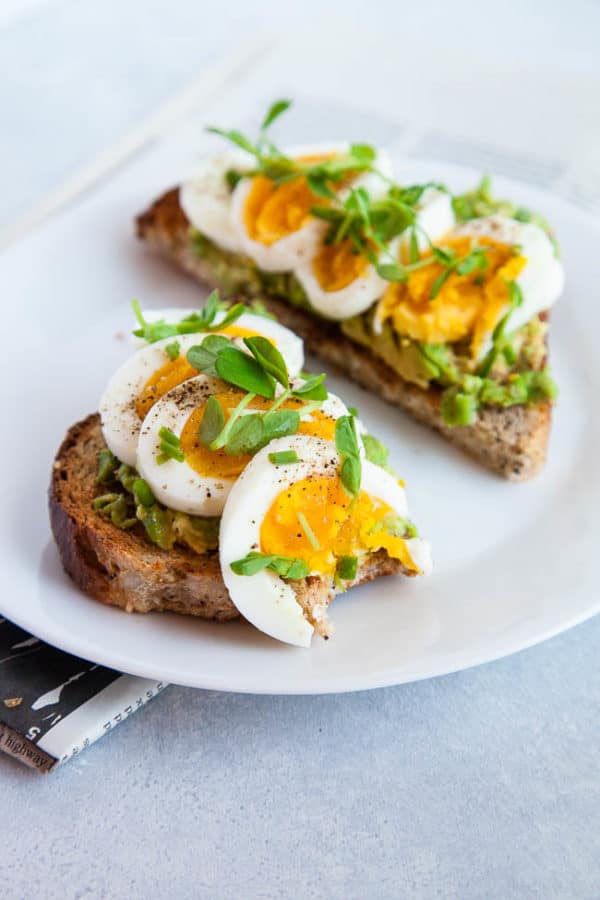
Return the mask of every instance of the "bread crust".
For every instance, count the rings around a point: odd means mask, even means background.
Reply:
[[[441,392],[436,386],[425,389],[404,380],[391,367],[343,334],[338,324],[317,318],[277,297],[264,296],[264,302],[282,324],[286,325],[304,339],[308,350],[321,357],[358,383],[392,404],[406,410],[417,420],[440,433],[450,442],[492,471],[510,480],[519,481],[530,479],[538,473],[545,461],[551,421],[551,403],[547,401],[531,406],[518,405],[506,408],[488,406],[481,409],[474,425],[449,427],[442,419],[440,410]],[[189,223],[179,203],[179,190],[175,188],[165,193],[145,212],[137,218],[137,235],[196,279],[214,287],[218,287],[206,265],[195,251],[189,235]]]
[[[101,491],[96,484],[97,454],[104,446],[98,414],[92,414],[69,429],[57,453],[52,469],[49,491],[49,511],[52,530],[64,568],[78,586],[98,601],[133,612],[169,611],[223,622],[240,617],[223,582],[217,551],[200,555],[184,547],[175,546],[171,551],[162,550],[149,541],[141,524],[127,530],[120,529],[92,509],[92,501]],[[297,598],[310,619],[313,607],[326,607],[334,595],[332,579],[311,576],[303,581],[293,583]],[[403,571],[401,564],[380,551],[364,560],[353,586],[381,576]],[[326,616],[312,622],[316,632],[328,637],[329,627]]]

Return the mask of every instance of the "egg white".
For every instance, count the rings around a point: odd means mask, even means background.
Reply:
[[[264,570],[252,576],[236,575],[231,568],[231,563],[260,548],[260,528],[270,507],[279,494],[294,483],[315,474],[337,477],[340,461],[335,444],[303,434],[274,440],[253,458],[230,491],[222,515],[219,546],[221,571],[232,601],[241,614],[257,628],[276,639],[289,644],[308,648],[314,630],[296,600],[292,586],[274,573]],[[362,490],[385,501],[400,516],[407,516],[406,492],[391,474],[364,459],[362,466]],[[428,543],[419,539],[412,539],[406,542],[414,562],[425,574],[431,570],[431,558]],[[268,458],[269,453],[295,449],[300,462],[291,465],[273,465]]]
[[[200,475],[185,462],[170,459],[160,465],[157,461],[160,451],[159,429],[166,427],[179,438],[186,423],[193,411],[205,402],[210,396],[223,390],[223,382],[219,379],[201,374],[174,388],[157,401],[142,423],[137,444],[136,468],[149,485],[158,501],[172,509],[194,515],[209,516],[219,515],[233,481]]]
[[[231,215],[242,250],[264,271],[281,272],[294,270],[306,260],[312,258],[321,245],[328,225],[321,220],[311,218],[303,227],[268,246],[251,238],[247,233],[244,218],[244,208],[252,186],[252,179],[242,179],[235,188],[232,195]],[[293,158],[321,154],[341,154],[349,151],[350,143],[322,144],[286,148],[286,155]],[[385,182],[372,172],[359,174],[350,187],[363,186],[374,196],[386,190]],[[391,166],[386,153],[378,152],[374,164],[386,174],[390,174]],[[350,188],[346,187],[339,191],[339,196],[342,200],[348,195]]]
[[[189,222],[199,231],[224,250],[238,254],[242,249],[238,234],[231,217],[231,208],[232,192],[225,178],[227,170],[245,172],[252,168],[253,158],[242,150],[228,152],[200,163],[190,175],[183,182],[179,191],[180,204]]]
[[[178,438],[194,409],[205,403],[209,396],[223,391],[227,387],[222,380],[204,375],[199,375],[180,385],[175,387],[156,402],[142,423],[139,433],[136,464],[138,471],[149,484],[158,500],[169,508],[194,515],[215,516],[222,512],[225,502],[235,482],[235,478],[210,477],[200,475],[185,461],[169,460],[161,465],[156,461],[160,451],[159,431],[163,427],[170,429]],[[337,395],[330,394],[319,409],[326,415],[336,419],[349,412]],[[312,418],[309,414],[301,419],[306,422]],[[292,387],[302,381],[298,379],[291,382]],[[255,410],[247,409],[244,414],[251,414]],[[281,394],[282,388],[278,387],[276,394]]]
[[[108,447],[121,461],[133,466],[136,460],[137,442],[141,425],[135,406],[136,400],[150,376],[170,360],[164,349],[175,340],[180,344],[180,354],[184,356],[191,347],[200,343],[208,335],[204,331],[191,334],[168,338],[143,347],[123,364],[112,377],[100,401],[100,411],[103,434]],[[290,376],[295,376],[302,368],[304,360],[303,343],[298,336],[274,320],[249,312],[241,315],[234,325],[260,334],[274,342],[285,360]],[[163,319],[168,322],[177,322],[190,314],[190,310],[164,309],[145,314],[148,321]],[[242,349],[246,349],[241,338],[233,338],[235,345]],[[226,312],[219,312],[214,320],[217,325],[223,318]]]
[[[544,230],[534,223],[523,223],[503,215],[497,214],[492,216],[470,220],[456,228],[452,235],[467,235],[475,238],[484,236],[504,244],[519,245],[519,253],[527,258],[527,263],[516,279],[523,296],[523,304],[513,310],[507,325],[507,331],[511,332],[523,326],[535,316],[552,307],[564,289],[564,267],[556,257],[552,242]]]

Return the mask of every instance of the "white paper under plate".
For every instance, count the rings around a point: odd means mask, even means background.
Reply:
[[[369,428],[391,447],[391,462],[407,483],[412,515],[434,546],[435,571],[429,579],[385,578],[336,599],[331,611],[337,632],[329,643],[315,639],[309,651],[278,644],[241,622],[219,625],[172,615],[130,616],[87,599],[62,572],[50,535],[46,509],[46,492],[52,456],[69,425],[95,408],[106,379],[129,349],[122,336],[131,325],[128,301],[137,295],[145,306],[192,305],[203,295],[197,286],[146,251],[132,236],[131,218],[178,177],[182,151],[162,148],[143,158],[9,252],[1,260],[4,320],[1,367],[3,434],[1,445],[3,513],[0,553],[3,587],[1,613],[45,640],[74,653],[127,672],[204,688],[267,693],[317,693],[363,689],[415,680],[475,665],[532,645],[593,615],[600,607],[598,552],[600,489],[598,476],[600,371],[596,361],[600,319],[598,288],[599,229],[592,218],[545,193],[498,178],[496,191],[543,212],[553,222],[562,245],[568,276],[567,292],[553,315],[552,365],[561,387],[546,470],[535,482],[519,485],[507,483],[480,469],[427,430],[339,377],[332,378],[332,388],[358,407]],[[397,161],[404,181],[445,180],[456,190],[473,183],[479,174],[448,165]]]

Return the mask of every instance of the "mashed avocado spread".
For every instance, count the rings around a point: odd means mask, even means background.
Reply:
[[[174,511],[157,502],[149,486],[139,475],[135,469],[121,462],[106,448],[99,452],[98,462],[97,483],[110,488],[108,492],[95,498],[92,504],[94,509],[100,514],[110,518],[113,524],[122,529],[129,529],[141,523],[150,541],[165,550],[171,550],[175,544],[186,546],[200,555],[217,548],[220,518],[216,517],[200,517]]]

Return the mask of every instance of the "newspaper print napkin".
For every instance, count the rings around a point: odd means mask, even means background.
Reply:
[[[7,620],[0,618],[0,749],[25,764],[46,774],[79,753],[157,695],[167,685],[157,681],[125,675],[58,650],[33,637]]]

